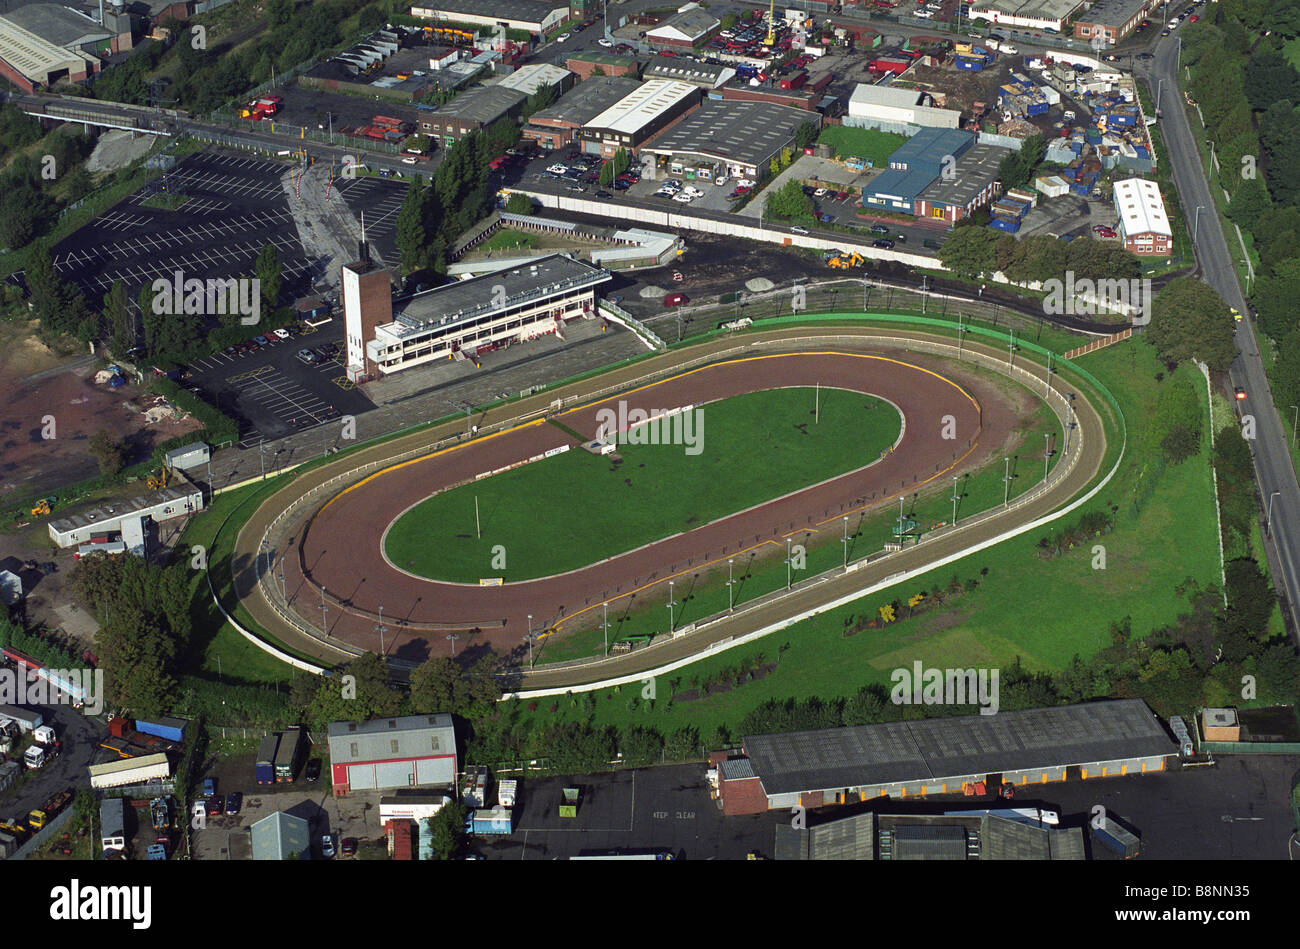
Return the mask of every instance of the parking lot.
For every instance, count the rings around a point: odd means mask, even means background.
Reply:
[[[267,337],[267,343],[244,352],[220,352],[193,363],[186,383],[240,423],[240,448],[247,448],[297,432],[305,431],[345,415],[359,415],[375,407],[347,378],[341,352],[342,324],[337,318],[316,331],[304,333],[295,331],[286,339]],[[300,354],[304,349],[312,353],[311,362]]]
[[[396,219],[406,195],[408,186],[405,182],[377,177],[362,176],[351,179],[337,179],[334,184],[346,204],[356,218],[364,223],[366,239],[379,253],[384,260],[396,263],[400,257],[396,241]]]
[[[116,281],[123,281],[131,307],[138,310],[139,289],[161,277],[172,283],[178,270],[187,279],[225,278],[251,274],[257,256],[268,242],[278,250],[286,299],[310,287],[311,267],[298,240],[281,178],[290,167],[280,162],[212,149],[186,157],[162,178],[122,200],[52,248],[52,257],[58,276],[77,285],[89,300],[100,300]],[[188,198],[174,210],[148,205],[165,190],[168,195],[184,195]]]

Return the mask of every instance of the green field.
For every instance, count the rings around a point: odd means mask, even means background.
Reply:
[[[537,234],[510,229],[502,229],[478,247],[488,250],[515,249],[529,249],[538,247],[539,239]]]
[[[1174,588],[1191,576],[1203,586],[1221,582],[1207,430],[1200,454],[1176,467],[1153,466],[1140,450],[1145,422],[1142,407],[1154,404],[1161,366],[1150,346],[1132,341],[1085,356],[1078,361],[1108,386],[1124,408],[1129,427],[1129,449],[1119,473],[1095,499],[1060,523],[1072,523],[1083,511],[1104,510],[1116,516],[1116,528],[1098,542],[1106,548],[1106,569],[1094,569],[1092,545],[1073,549],[1052,560],[1038,556],[1037,541],[1057,525],[1035,531],[749,644],[680,669],[657,683],[657,702],[634,701],[642,686],[598,691],[593,708],[578,696],[539,700],[536,711],[548,725],[557,719],[592,720],[597,724],[652,726],[665,733],[683,725],[696,725],[706,737],[719,725],[736,728],[744,714],[769,699],[848,696],[869,683],[889,684],[890,671],[920,659],[926,666],[1008,667],[1019,657],[1028,670],[1060,669],[1077,653],[1085,658],[1109,644],[1108,623],[1130,615],[1135,637],[1176,619],[1188,601]],[[845,637],[845,621],[873,618],[881,605],[947,584],[955,577],[962,584],[974,581],[975,589],[950,596],[943,608]],[[688,693],[726,671],[727,683],[709,696],[671,699],[674,691]],[[759,658],[776,668],[759,678],[738,670],[742,660]],[[1196,373],[1184,366],[1177,373]]]
[[[564,572],[703,525],[727,515],[855,469],[877,459],[898,438],[902,424],[896,411],[884,401],[845,390],[821,388],[816,418],[817,393],[806,387],[754,392],[706,405],[701,412],[699,452],[691,455],[683,445],[621,445],[621,463],[579,449],[431,497],[411,509],[392,526],[385,541],[385,552],[395,565],[423,576],[462,583],[494,576],[517,581]],[[504,547],[505,569],[492,563]],[[481,535],[476,536],[476,501]]]
[[[835,157],[861,157],[871,162],[873,168],[881,168],[886,164],[889,157],[907,140],[905,136],[872,129],[855,128],[847,126],[829,126],[823,129],[818,139],[818,144],[828,144],[832,147]]]

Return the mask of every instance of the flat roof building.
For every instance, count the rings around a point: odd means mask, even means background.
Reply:
[[[1106,45],[1114,45],[1132,32],[1148,12],[1156,6],[1156,0],[1097,0],[1072,21],[1072,32],[1075,37],[1088,40],[1100,39]]]
[[[439,21],[484,26],[503,26],[507,28],[525,30],[533,34],[544,33],[559,25],[570,17],[569,5],[537,0],[438,0],[437,4],[425,7],[413,6],[410,10],[411,16],[435,23]]]
[[[800,830],[783,823],[776,826],[773,855],[776,860],[1084,860],[1086,856],[1083,828],[1063,828],[1025,820],[1009,810],[974,810],[941,814],[894,814],[871,812],[819,821],[814,818]]]
[[[585,124],[579,133],[585,151],[610,157],[621,147],[634,150],[665,129],[699,104],[703,94],[699,87],[675,80],[649,80]]]
[[[399,302],[393,321],[376,327],[365,343],[366,365],[385,375],[439,359],[476,359],[482,353],[556,332],[569,320],[595,315],[595,287],[611,279],[609,272],[557,253],[527,264],[450,284]]]
[[[1120,234],[1126,249],[1140,256],[1168,256],[1172,251],[1172,230],[1158,186],[1155,182],[1138,178],[1116,180],[1113,192],[1114,206],[1119,219]]]
[[[666,79],[682,81],[708,89],[716,89],[731,80],[737,73],[732,66],[722,63],[713,64],[685,59],[681,57],[655,56],[645,66],[642,74],[644,79]]]
[[[112,35],[89,20],[89,27],[83,30],[80,20],[88,20],[82,15],[66,9],[47,4],[39,4],[32,8],[22,8],[0,17],[0,75],[25,91],[31,93],[42,87],[51,87],[62,81],[81,82],[100,70],[100,58],[82,46],[95,48],[99,42],[107,43]],[[45,37],[45,33],[58,38],[70,38],[74,45],[68,46]],[[70,28],[69,17],[77,18],[77,29]]]
[[[691,4],[689,9],[685,9],[646,32],[644,38],[647,43],[654,47],[690,48],[707,41],[721,26],[719,19],[697,5]]]
[[[642,64],[641,60],[630,56],[623,56],[600,52],[582,52],[573,54],[567,59],[565,64],[568,69],[576,74],[583,80],[601,75],[608,76],[624,76],[639,77]]]
[[[859,83],[850,97],[848,113],[843,123],[854,127],[882,129],[888,131],[908,131],[923,127],[956,129],[960,127],[961,111],[938,108],[928,104],[930,100],[928,94],[919,90],[892,86]]]
[[[622,76],[595,76],[581,83],[564,94],[555,104],[532,115],[523,130],[523,138],[533,141],[546,148],[561,148],[572,143],[578,129],[614,104],[633,92],[640,84],[635,78]]]
[[[686,164],[716,163],[730,176],[753,176],[784,149],[792,147],[800,129],[805,125],[820,128],[820,117],[807,111],[763,102],[713,99],[705,99],[699,108],[643,146],[641,152]]]
[[[432,714],[379,719],[363,722],[332,722],[327,731],[333,792],[337,797],[356,790],[387,790],[420,786],[453,786],[457,770],[457,756],[453,721],[449,714]]]
[[[985,19],[995,24],[1053,30],[1059,33],[1063,31],[1066,21],[1086,4],[1087,0],[978,0],[970,5],[969,14],[971,19]]]
[[[855,803],[879,797],[961,793],[965,786],[999,774],[1003,784],[1030,784],[1160,771],[1179,749],[1142,700],[1125,699],[1064,706],[871,725],[744,737],[742,744],[746,774],[720,772],[719,789],[725,814],[753,813],[763,809],[813,808],[835,803]],[[733,781],[737,798],[729,802]]]
[[[60,548],[78,547],[108,537],[109,542],[125,542],[127,552],[143,556],[148,520],[156,523],[204,510],[203,490],[192,484],[182,481],[153,492],[128,498],[101,502],[52,519],[47,524],[50,537]]]
[[[999,170],[1001,161],[1010,153],[1009,149],[977,142],[955,159],[952,175],[941,174],[918,195],[914,203],[913,213],[916,217],[943,221],[951,227],[994,199],[1000,193]]]
[[[472,131],[484,129],[502,118],[514,118],[518,116],[528,98],[527,94],[517,89],[496,85],[492,86],[476,86],[463,92],[433,112],[421,112],[420,129],[424,134],[439,136],[448,147]]]
[[[943,174],[945,167],[955,168],[955,162],[974,145],[976,136],[962,129],[923,129],[902,145],[890,156],[887,167],[864,187],[862,203],[864,208],[877,207],[886,210],[905,213],[915,213],[915,204],[920,195]]]

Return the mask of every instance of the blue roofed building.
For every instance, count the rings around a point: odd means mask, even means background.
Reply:
[[[943,220],[950,226],[998,194],[997,166],[1008,150],[993,146],[977,145],[975,134],[960,129],[924,128],[890,155],[887,167],[863,189],[862,204],[865,210],[876,209]]]

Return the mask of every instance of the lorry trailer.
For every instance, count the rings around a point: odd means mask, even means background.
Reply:
[[[275,760],[280,739],[278,734],[270,734],[263,737],[259,744],[255,767],[256,783],[260,785],[275,783]]]
[[[161,753],[91,766],[89,770],[91,788],[100,789],[147,783],[155,779],[165,779],[171,776],[170,766],[167,755]]]
[[[275,760],[274,783],[289,783],[294,781],[301,759],[304,742],[304,735],[302,729],[296,725],[286,729],[281,738]]]
[[[1125,859],[1130,859],[1138,855],[1141,849],[1140,839],[1108,817],[1102,816],[1091,824],[1092,834],[1095,840]]]

